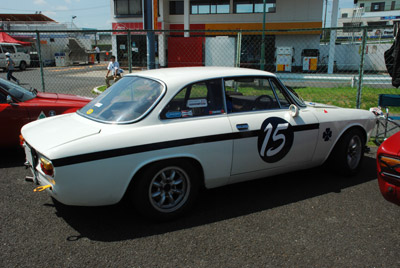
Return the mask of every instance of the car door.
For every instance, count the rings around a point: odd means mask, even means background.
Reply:
[[[8,146],[17,145],[19,140],[20,130],[22,126],[30,121],[29,115],[25,106],[15,102],[11,103],[7,103],[7,94],[0,89],[0,123],[2,127],[2,131],[0,131],[0,146]]]
[[[293,165],[301,165],[311,161],[315,148],[318,135],[318,129],[319,125],[317,119],[312,113],[300,109],[299,114],[293,118],[288,111],[292,100],[278,81],[273,77],[243,77],[241,78],[225,79],[225,87],[228,115],[235,138],[234,145],[231,175],[235,175],[252,172],[265,170]]]

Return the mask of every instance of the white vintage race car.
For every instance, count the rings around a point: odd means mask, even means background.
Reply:
[[[285,86],[271,73],[250,69],[210,67],[192,67],[151,70],[127,75],[76,113],[52,117],[27,124],[22,129],[27,162],[33,173],[34,181],[40,185],[36,190],[45,190],[59,202],[70,205],[97,206],[115,204],[127,194],[138,210],[154,218],[167,219],[174,217],[188,210],[195,199],[200,187],[210,188],[322,165],[326,160],[333,160],[336,168],[347,174],[354,174],[360,167],[365,148],[375,123],[375,117],[372,112],[310,103],[306,104]]]

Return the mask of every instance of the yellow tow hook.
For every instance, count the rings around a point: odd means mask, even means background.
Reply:
[[[50,185],[40,186],[38,187],[33,190],[35,192],[39,192],[43,191],[48,188],[50,188],[51,191],[52,185],[48,184]]]

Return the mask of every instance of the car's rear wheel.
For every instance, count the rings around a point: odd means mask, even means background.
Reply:
[[[153,164],[148,167],[135,179],[131,193],[131,199],[135,207],[142,213],[154,219],[161,220],[168,220],[176,217],[187,211],[193,204],[199,189],[199,178],[197,174],[196,169],[188,160],[168,160]]]
[[[359,170],[361,166],[365,149],[365,141],[363,133],[358,129],[351,129],[342,136],[335,147],[331,159],[331,165],[335,166],[335,169],[339,171],[345,175],[352,175],[356,174]]]
[[[21,61],[19,67],[19,69],[23,71],[24,70],[25,70],[27,65],[25,61]]]

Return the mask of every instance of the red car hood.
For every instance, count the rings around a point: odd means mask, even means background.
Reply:
[[[395,134],[394,134],[382,143],[380,148],[379,148],[382,153],[393,155],[400,156],[400,131]]]
[[[36,98],[36,100],[40,101],[41,100],[55,101],[56,102],[61,101],[65,101],[72,102],[70,101],[85,102],[89,102],[92,98],[80,96],[66,94],[52,93],[48,93],[38,92]]]

